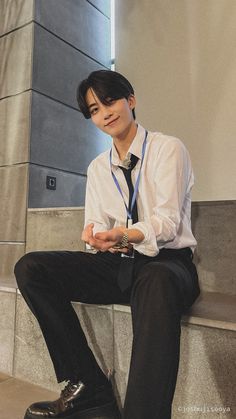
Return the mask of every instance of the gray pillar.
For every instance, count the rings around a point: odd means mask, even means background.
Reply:
[[[84,197],[87,166],[92,159],[110,145],[110,139],[96,130],[89,121],[85,120],[78,110],[75,95],[78,82],[90,72],[97,69],[110,68],[110,17],[109,12],[110,0],[1,0],[0,7],[0,186],[0,285],[4,283],[11,284],[13,279],[13,268],[15,261],[25,252],[27,217],[27,208],[80,206],[84,204]],[[56,190],[46,189],[46,176],[56,177]]]

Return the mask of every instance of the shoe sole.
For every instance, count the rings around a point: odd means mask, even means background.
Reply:
[[[61,415],[54,418],[75,419],[121,419],[121,414],[118,408],[116,403],[114,402],[115,403],[110,403],[102,406],[85,410],[81,412],[73,412],[72,414],[63,416],[64,415]],[[26,412],[24,419],[43,419],[44,417],[40,415],[34,415]],[[48,418],[50,419],[50,415]]]

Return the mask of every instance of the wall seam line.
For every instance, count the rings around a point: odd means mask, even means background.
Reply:
[[[88,0],[86,0],[87,2],[88,3],[101,13],[103,15],[110,20],[110,16],[107,15],[100,9],[90,1]]]
[[[0,34],[0,39],[8,35],[21,29],[33,23],[35,21],[33,20],[32,20],[28,22],[19,26],[20,27],[17,27],[1,35]]]
[[[62,172],[75,175],[83,177],[85,177],[86,179],[87,175],[83,173],[80,173],[76,172],[63,169],[51,166],[47,166],[42,164],[31,162],[28,163],[32,166],[47,168],[45,169],[57,170],[61,172]]]
[[[58,35],[54,32],[52,32],[52,31],[41,24],[34,20],[33,21],[34,23],[52,35],[56,38],[63,42],[64,43],[68,45],[74,49],[78,52],[85,56],[97,64],[98,64],[105,68],[110,69],[110,67],[99,61],[95,59],[88,54],[78,48],[74,45],[64,39]],[[110,61],[111,63],[111,58]]]

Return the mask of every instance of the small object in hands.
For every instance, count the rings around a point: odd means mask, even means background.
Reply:
[[[118,243],[112,247],[115,249],[120,249],[128,247],[129,242],[128,239],[128,234],[127,232],[125,233],[124,234],[120,243]]]

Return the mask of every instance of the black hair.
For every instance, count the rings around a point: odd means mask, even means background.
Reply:
[[[80,111],[81,111],[86,119],[92,118],[88,106],[86,102],[86,95],[89,88],[93,89],[93,90],[101,102],[106,105],[109,105],[111,98],[115,100],[125,98],[128,100],[129,96],[134,94],[134,90],[132,86],[128,80],[124,76],[117,72],[110,70],[99,70],[93,72],[89,74],[88,78],[83,80],[79,85],[77,91],[77,99]],[[135,111],[136,110],[132,109],[132,113],[135,120]]]

